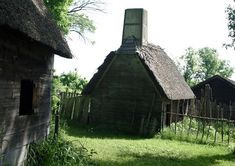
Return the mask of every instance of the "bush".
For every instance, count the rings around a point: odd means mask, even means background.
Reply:
[[[57,166],[61,165],[66,166],[92,166],[94,165],[91,160],[92,153],[96,153],[93,151],[88,151],[84,146],[78,147],[74,146],[72,142],[66,140],[62,137],[58,138],[56,142],[52,137],[51,137],[46,140],[42,140],[41,142],[31,144],[29,148],[28,155],[26,162],[26,165],[31,166]]]
[[[230,145],[229,148],[231,152],[231,154],[235,155],[235,143],[234,143]]]
[[[91,156],[95,153],[93,149],[89,150],[82,145],[81,143],[79,147],[78,147],[71,141],[65,139],[66,129],[67,131],[69,127],[67,121],[63,119],[60,119],[60,127],[59,134],[55,139],[54,136],[55,122],[55,117],[53,113],[50,125],[50,133],[48,138],[40,141],[39,142],[30,144],[28,151],[27,158],[25,164],[27,166],[61,166],[59,165],[68,166],[94,166],[95,164],[91,161]]]

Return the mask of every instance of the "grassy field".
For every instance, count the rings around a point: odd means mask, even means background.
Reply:
[[[93,160],[100,165],[105,166],[235,166],[235,155],[232,155],[228,148],[223,146],[200,145],[183,142],[157,139],[159,138],[146,139],[130,136],[126,136],[115,134],[108,134],[104,131],[100,131],[98,132],[91,129],[79,127],[79,126],[73,123],[66,131],[66,139],[73,141],[73,143],[79,146],[82,144],[89,149],[94,149],[97,153],[92,156]]]

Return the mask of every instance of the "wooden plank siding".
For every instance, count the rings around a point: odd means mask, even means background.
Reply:
[[[32,142],[43,138],[47,135],[48,131],[50,115],[50,93],[53,63],[54,56],[52,55],[50,50],[44,46],[27,40],[20,35],[16,34],[9,34],[0,32],[0,37],[0,129],[1,135],[5,141],[1,143],[2,147],[2,152],[5,156],[5,160],[11,164],[22,162],[24,154],[26,149],[25,146]],[[21,80],[25,80],[23,79],[32,80],[35,86],[37,85],[37,92],[35,98],[39,102],[35,106],[33,115],[19,115]]]
[[[97,85],[92,94],[91,103],[90,122],[95,125],[100,125],[111,126],[119,130],[134,133],[138,133],[141,123],[142,117],[147,118],[150,114],[151,118],[155,118],[160,124],[161,112],[161,96],[157,92],[152,81],[144,67],[138,58],[135,54],[131,55],[125,54],[117,54],[114,61],[106,72],[99,84]]]
[[[192,89],[196,96],[199,100],[204,97],[203,95],[206,85],[209,84],[213,92],[212,95],[213,100],[216,100],[217,103],[223,103],[229,106],[230,102],[235,102],[235,82],[232,80],[225,78],[222,77],[218,75],[216,75],[192,87]]]

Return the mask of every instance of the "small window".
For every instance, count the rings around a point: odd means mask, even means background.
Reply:
[[[32,115],[34,113],[33,104],[33,96],[34,88],[34,84],[32,80],[21,80],[21,84],[20,99],[20,104],[19,115]]]

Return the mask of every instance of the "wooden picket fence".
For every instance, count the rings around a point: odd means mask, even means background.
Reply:
[[[60,115],[65,118],[73,120],[78,120],[84,122],[85,124],[90,110],[90,98],[86,96],[81,96],[80,94],[74,93],[64,92],[59,95],[61,95],[60,97],[61,101],[60,110],[61,110]]]
[[[203,94],[200,100],[192,100],[190,104],[189,108],[187,112],[181,112],[177,110],[173,112],[167,112],[162,114],[166,116],[164,119],[167,117],[172,120],[171,121],[170,125],[166,125],[166,120],[163,120],[164,125],[162,126],[167,126],[161,130],[168,129],[172,130],[170,132],[178,136],[187,140],[192,139],[196,141],[207,143],[229,143],[235,140],[235,103],[231,102],[228,104],[224,104],[218,103],[212,99],[212,90],[208,84],[203,91],[202,89]]]

